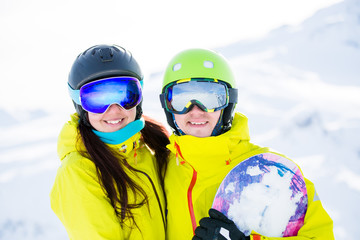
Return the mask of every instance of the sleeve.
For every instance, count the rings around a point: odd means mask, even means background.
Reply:
[[[114,211],[99,182],[94,164],[90,160],[82,158],[77,158],[78,162],[68,158],[63,159],[62,165],[59,169],[52,189],[50,195],[51,206],[53,210],[65,227],[71,240],[89,239],[90,240],[95,239],[99,240],[106,239],[124,239],[124,233]]]
[[[287,240],[309,240],[313,239],[320,240],[334,240],[333,227],[333,222],[332,220],[323,207],[319,198],[315,190],[315,186],[312,182],[305,178],[308,196],[308,208],[305,217],[304,224],[299,231],[297,236],[291,237],[286,237]],[[251,236],[251,240],[279,240],[284,238],[272,237],[267,237],[258,235],[254,233]]]

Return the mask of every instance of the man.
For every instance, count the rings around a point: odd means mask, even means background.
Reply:
[[[160,97],[168,122],[173,130],[168,147],[173,154],[170,158],[165,178],[165,189],[167,200],[167,239],[226,239],[220,228],[226,229],[230,239],[244,240],[249,239],[279,239],[260,235],[252,231],[251,236],[246,236],[236,227],[234,223],[219,212],[211,208],[214,197],[219,186],[223,179],[230,170],[239,163],[248,158],[258,154],[271,152],[270,148],[264,148],[251,143],[248,128],[247,119],[244,115],[234,112],[237,101],[236,81],[227,61],[219,54],[209,50],[201,49],[190,49],[179,53],[170,62],[165,70],[162,93]],[[294,239],[333,239],[333,222],[323,208],[320,201],[317,197],[313,183],[305,179],[308,198],[308,207],[304,224]]]

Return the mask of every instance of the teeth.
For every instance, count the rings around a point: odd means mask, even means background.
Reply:
[[[189,122],[192,124],[197,125],[202,125],[207,123],[205,122]]]
[[[122,121],[120,120],[115,120],[111,121],[106,121],[107,123],[112,124],[116,124]]]

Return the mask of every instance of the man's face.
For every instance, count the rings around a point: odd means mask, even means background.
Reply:
[[[185,134],[190,135],[197,137],[209,137],[214,129],[219,119],[221,112],[221,110],[213,112],[207,112],[203,111],[195,105],[188,113],[184,114],[174,114],[176,122],[178,126]]]

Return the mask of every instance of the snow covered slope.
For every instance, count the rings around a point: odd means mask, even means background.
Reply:
[[[265,38],[249,42],[238,42],[220,49],[228,57],[257,52],[263,52],[267,50],[271,50],[272,58],[275,62],[287,64],[305,71],[315,72],[325,81],[331,83],[345,85],[360,85],[360,71],[359,62],[355,60],[360,58],[360,1],[356,0],[346,0],[342,2],[321,10],[298,26],[284,26],[273,31]]]

